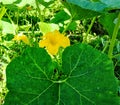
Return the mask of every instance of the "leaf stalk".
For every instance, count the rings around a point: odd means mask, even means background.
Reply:
[[[117,36],[120,24],[120,12],[118,15],[118,20],[114,28],[112,38],[110,42],[110,44],[108,52],[108,56],[111,60],[112,59],[114,46],[115,46],[115,43]]]

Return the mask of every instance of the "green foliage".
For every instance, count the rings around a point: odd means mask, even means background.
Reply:
[[[5,6],[4,8],[3,6],[0,10],[0,21],[6,12]]]
[[[100,15],[100,13],[98,13],[98,12],[86,9],[84,9],[77,5],[65,2],[62,3],[65,5],[65,6],[69,11],[73,20],[76,20],[89,18]]]
[[[43,6],[47,7],[55,1],[53,0],[46,0],[48,1],[44,0],[38,0],[40,4],[45,5]]]
[[[39,26],[40,30],[43,34],[54,31],[55,30],[59,30],[59,26],[57,24],[51,23],[39,22]]]
[[[113,70],[113,66],[112,61],[108,59],[108,57],[104,54],[88,45],[84,44],[76,44],[74,45],[66,48],[63,53],[62,56],[62,63],[60,71],[54,64],[51,58],[46,51],[42,48],[40,48],[28,47],[25,51],[21,56],[14,59],[7,67],[7,86],[9,90],[5,100],[5,104],[3,105],[17,105],[15,104],[24,105],[64,105],[62,104],[69,105],[119,105],[119,100],[116,95],[117,93],[117,82],[114,76]]]
[[[104,0],[95,1],[95,2],[91,0],[65,0],[67,1],[63,1],[63,3],[67,8],[70,12],[74,20],[75,19],[83,19],[90,18],[95,16],[102,15],[101,13],[109,12],[107,11],[110,10],[117,8],[115,9],[120,9],[120,1],[118,0],[115,1],[109,0],[106,1]]]
[[[102,15],[99,19],[99,21],[104,27],[107,31],[110,36],[112,36],[112,35],[114,28],[115,24],[115,20],[118,14],[116,13],[110,13]]]
[[[2,29],[2,33],[5,34],[9,33],[10,34],[14,34],[15,33],[16,27],[15,25],[5,21],[1,20],[0,21],[0,28]]]
[[[76,29],[77,25],[78,24],[74,21],[72,22],[71,22],[67,28],[67,30],[71,30],[74,31]]]
[[[62,10],[57,13],[55,15],[53,19],[51,19],[51,23],[57,23],[55,24],[60,23],[64,23],[64,21],[70,19],[70,16],[63,10]],[[63,16],[64,16],[64,17],[63,18]]]
[[[11,4],[15,2],[16,1],[18,0],[2,0],[0,1],[4,4]]]
[[[120,1],[119,0],[113,1],[114,0],[110,0],[104,1],[106,0],[100,0],[96,2],[89,0],[65,0],[68,2],[76,5],[84,9],[86,9],[98,12],[103,12],[107,9],[112,9],[116,8],[119,9],[120,7]]]
[[[119,9],[120,7],[120,1],[118,0],[112,1],[114,0],[100,0],[100,2],[105,4],[106,6],[107,4],[107,8],[111,9],[114,8]]]
[[[5,104],[6,105],[120,105],[120,100],[118,97],[117,92],[120,93],[120,89],[117,82],[118,82],[114,75],[114,71],[117,78],[120,79],[120,74],[119,70],[120,66],[120,48],[119,33],[120,15],[117,17],[119,13],[120,5],[120,0],[61,0],[61,2],[57,0],[0,0],[2,2],[0,5],[0,66],[2,70],[0,68],[0,79],[5,82],[6,82],[5,76],[4,72],[7,64],[8,64],[6,71],[7,83],[2,86],[3,94],[0,93],[0,104],[4,102],[3,100],[5,95],[6,90],[5,86],[6,84],[9,91],[5,99]],[[38,43],[41,39],[41,36],[48,32],[54,31],[55,29],[59,31],[67,36],[71,39],[71,46],[67,47],[66,49],[60,48],[58,55],[54,56],[50,56],[43,48],[38,48]],[[14,35],[22,35],[22,34],[26,36],[30,42],[30,47],[21,41],[19,40],[13,41]],[[108,53],[109,48],[112,48],[109,59],[103,52]],[[87,43],[85,44],[77,44],[73,45],[73,43],[77,43],[80,42]],[[98,32],[96,34],[97,29],[103,31],[102,34]],[[105,34],[103,29],[108,32],[109,36]],[[87,44],[90,44],[96,48],[93,48]],[[101,52],[95,49],[103,50],[101,54]],[[111,42],[112,47],[108,46]],[[113,66],[112,60],[115,62]],[[96,25],[96,28],[92,27]],[[86,38],[86,41],[82,41]],[[93,19],[91,22],[91,17]]]

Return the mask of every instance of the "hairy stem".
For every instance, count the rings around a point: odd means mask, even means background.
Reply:
[[[112,58],[113,54],[113,50],[115,43],[118,32],[120,24],[120,14],[119,12],[118,19],[118,20],[114,28],[112,38],[110,42],[110,44],[108,52],[108,57],[111,58]]]

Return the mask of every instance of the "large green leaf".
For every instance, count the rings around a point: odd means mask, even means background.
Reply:
[[[49,104],[54,105],[57,101],[57,96],[58,84],[53,84],[49,79],[51,75],[52,71],[52,64],[50,56],[47,53],[44,49],[36,48],[28,48],[21,57],[19,57],[15,59],[11,62],[7,68],[7,86],[10,91],[7,96],[6,99],[5,105],[18,105],[16,104],[23,105],[45,105],[47,99]],[[45,100],[41,99],[44,98]],[[56,100],[55,98],[56,95]],[[53,102],[51,101],[54,100]]]
[[[115,8],[120,9],[120,0],[100,0],[100,2],[105,4],[105,6],[106,4],[108,8],[111,9]]]
[[[108,57],[95,49],[88,45],[82,44],[76,44],[74,45],[66,48],[63,53],[62,58],[62,70],[60,71],[55,68],[50,57],[44,49],[40,48],[28,48],[23,54],[23,55],[13,60],[7,67],[7,86],[9,90],[5,100],[5,104],[3,105],[119,105],[119,101],[117,97],[117,91],[118,87],[113,71],[113,65],[112,61],[108,59]],[[58,74],[58,77],[54,75]]]
[[[68,74],[68,78],[64,85],[61,86],[61,94],[64,96],[61,96],[61,99],[65,102],[66,102],[66,105],[75,105],[119,105],[119,103],[120,102],[116,101],[115,95],[117,91],[117,84],[116,84],[114,75],[113,70],[113,65],[111,61],[112,60],[109,60],[105,54],[103,54],[89,46],[80,44],[82,45],[77,44],[77,45],[72,46],[67,48],[66,49],[63,53],[63,61],[62,63],[65,74]],[[69,99],[71,103],[67,104],[67,102],[64,100],[68,100]],[[66,95],[66,93],[68,94],[70,95]]]
[[[120,9],[120,0],[113,0],[115,1],[111,0],[103,0],[95,1],[95,2],[92,0],[66,0],[67,2],[80,6],[82,8],[95,11],[100,12],[102,12],[107,9],[116,9],[114,8]]]
[[[120,0],[113,0],[115,1],[111,0],[96,0],[98,1],[94,0],[65,0],[67,1],[63,1],[63,3],[70,12],[74,19],[82,19],[89,18],[99,15],[101,15],[101,13],[105,13],[109,11],[108,10],[116,9],[120,9]]]
[[[118,13],[110,13],[102,15],[99,19],[99,21],[104,27],[107,31],[110,36],[112,36],[115,25],[117,22],[117,21],[115,23],[116,18],[117,19]],[[119,35],[120,33],[120,32],[118,33]]]
[[[90,0],[67,0],[67,2],[77,5],[82,8],[95,11],[99,11],[99,12],[104,10],[106,6],[104,3],[98,2],[94,2]]]
[[[65,6],[69,11],[73,20],[76,20],[89,18],[100,15],[102,13],[98,13],[98,12],[86,9],[83,8],[77,5],[71,3],[65,2],[62,3],[65,5]]]

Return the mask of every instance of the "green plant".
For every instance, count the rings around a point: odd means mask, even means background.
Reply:
[[[24,104],[29,105],[44,105],[42,104],[49,105],[63,105],[61,104],[72,105],[74,104],[79,105],[81,104],[86,105],[114,105],[118,105],[120,99],[116,96],[117,92],[117,82],[114,76],[113,71],[113,66],[112,61],[108,59],[107,55],[103,54],[90,46],[85,44],[76,44],[74,45],[66,48],[63,53],[62,56],[62,61],[60,67],[53,64],[55,64],[59,62],[54,63],[53,61],[46,51],[42,48],[33,48],[28,47],[23,54],[19,57],[15,59],[8,65],[7,70],[7,86],[9,90],[5,100],[5,105],[19,104],[20,105]]]
[[[2,49],[10,53],[12,46],[12,57],[8,57],[11,61],[6,68],[6,84],[9,91],[6,95],[4,105],[70,105],[120,105],[120,100],[117,94],[119,91],[119,86],[118,81],[114,74],[114,69],[119,68],[120,67],[119,63],[120,61],[119,57],[120,53],[119,40],[119,35],[120,17],[119,13],[120,5],[120,1],[118,0],[114,1],[110,0],[105,1],[103,0],[69,0],[63,1],[55,0],[57,1],[49,0],[33,0],[29,3],[22,0],[11,1],[11,0],[7,2],[2,1],[0,18],[1,32],[2,45]],[[107,35],[103,35],[102,37],[92,32],[92,28],[95,22],[100,22],[109,34]],[[71,39],[71,45],[64,49],[59,47],[64,47],[59,37],[58,39],[54,30],[58,30],[67,37],[69,36]],[[4,39],[5,38],[10,35],[13,37],[6,41],[10,41],[11,45],[6,45]],[[39,48],[38,41],[44,40],[43,48]],[[50,35],[44,36],[48,33],[53,33],[51,40],[47,37]],[[53,52],[53,48],[52,43],[57,49],[58,53]],[[119,11],[115,13],[110,13],[110,12],[115,9]],[[53,56],[48,54],[51,49]],[[56,38],[59,41],[50,41]],[[115,71],[118,78],[119,73]],[[25,45],[25,38],[28,41]],[[115,22],[114,21],[115,19],[119,19]],[[1,55],[2,57],[3,55],[2,50]],[[90,43],[93,47],[89,46]],[[55,43],[59,42],[59,44]]]

